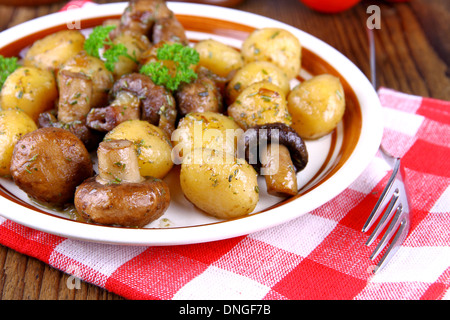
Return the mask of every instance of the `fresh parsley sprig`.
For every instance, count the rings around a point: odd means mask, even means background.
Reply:
[[[115,65],[118,61],[120,56],[126,57],[130,59],[136,63],[138,63],[135,57],[131,56],[127,51],[127,49],[125,45],[121,43],[114,43],[109,36],[110,32],[117,27],[113,25],[108,26],[98,26],[94,28],[92,32],[86,40],[84,44],[84,50],[90,55],[97,58],[103,58],[105,61],[105,66],[109,71],[113,72]],[[102,57],[100,53],[102,48],[106,48],[102,54]]]
[[[140,72],[150,77],[155,84],[164,86],[169,90],[173,91],[177,89],[182,82],[188,83],[197,78],[197,73],[190,67],[199,63],[199,55],[197,51],[191,47],[185,46],[179,43],[167,44],[167,43],[157,49],[157,61],[150,62],[141,67]],[[170,69],[165,65],[164,61],[170,61],[175,64],[175,71]]]
[[[18,68],[21,66],[18,64],[18,60],[16,57],[12,57],[8,58],[1,55],[0,56],[0,89],[1,89],[8,76]]]

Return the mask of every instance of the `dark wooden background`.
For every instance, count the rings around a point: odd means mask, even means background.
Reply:
[[[450,0],[412,0],[406,3],[391,3],[384,1],[363,1],[355,7],[345,12],[333,15],[321,14],[310,10],[296,0],[244,0],[234,7],[238,9],[255,13],[281,21],[303,30],[323,40],[344,54],[360,68],[368,77],[370,76],[369,53],[365,28],[366,21],[369,15],[366,11],[369,5],[378,5],[381,10],[381,28],[375,31],[378,77],[378,85],[390,88],[407,93],[446,100],[450,100],[450,76],[449,68],[450,60]],[[36,259],[22,254],[0,245],[0,299],[5,300],[109,300],[122,298],[99,287],[83,282],[80,289],[69,289],[67,283],[69,276]],[[19,6],[0,5],[0,30],[4,30],[25,21],[60,10],[67,3],[63,1],[47,5]],[[97,3],[116,2],[96,0]]]

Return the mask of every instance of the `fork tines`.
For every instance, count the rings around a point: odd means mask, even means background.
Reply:
[[[367,247],[371,245],[385,228],[390,221],[390,223],[385,233],[369,258],[373,261],[386,246],[394,235],[395,236],[381,259],[373,271],[375,273],[386,265],[401,245],[409,232],[410,223],[409,214],[409,206],[407,192],[404,182],[399,158],[391,158],[387,155],[383,154],[391,164],[393,171],[386,186],[376,204],[364,226],[361,232],[367,232],[377,220],[384,210],[384,213],[366,243]]]

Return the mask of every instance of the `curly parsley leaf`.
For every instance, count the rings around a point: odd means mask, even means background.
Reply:
[[[118,62],[120,56],[124,56],[136,62],[137,62],[136,59],[135,59],[128,54],[127,49],[124,44],[117,44],[112,46],[102,54],[105,59],[105,66],[108,70],[113,71],[114,69],[115,63]]]
[[[97,58],[100,58],[100,50],[107,44],[112,42],[109,36],[110,32],[116,28],[116,26],[112,25],[110,26],[98,26],[94,28],[92,32],[86,40],[84,44],[84,50],[90,55]]]
[[[0,55],[0,89],[1,89],[8,76],[18,68],[20,67],[20,66],[17,61],[19,60],[15,57],[7,58]]]
[[[129,54],[128,55],[127,49],[124,44],[120,43],[114,43],[109,36],[110,32],[116,28],[116,26],[112,25],[110,26],[98,26],[94,28],[92,32],[86,40],[84,44],[84,50],[90,55],[97,58],[102,58],[105,60],[105,66],[109,71],[113,72],[115,64],[118,62],[120,56],[126,57],[132,60],[137,63],[137,60]],[[100,53],[102,48],[107,48],[103,53],[101,57]]]
[[[197,73],[190,67],[199,63],[199,55],[197,51],[191,47],[185,46],[179,43],[174,43],[172,44],[165,44],[157,49],[157,59],[159,60],[148,63],[141,67],[140,73],[145,74],[150,77],[155,84],[164,86],[169,90],[173,91],[177,89],[182,82],[188,83],[197,78]],[[171,61],[175,66],[175,70],[171,70],[165,65],[164,61]]]

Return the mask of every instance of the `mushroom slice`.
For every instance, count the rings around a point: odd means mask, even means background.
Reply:
[[[99,174],[84,181],[77,189],[75,193],[75,206],[79,214],[88,221],[95,223],[131,227],[142,227],[162,216],[170,204],[170,191],[168,186],[164,181],[151,177],[146,179],[140,175],[137,157],[132,141],[124,140],[113,140],[101,142],[98,151]]]
[[[304,141],[291,127],[281,123],[269,123],[271,124],[257,125],[248,129],[241,137],[239,143],[238,152],[244,152],[245,159],[253,166],[257,172],[265,176],[267,186],[269,194],[280,196],[291,196],[297,194],[297,188],[296,173],[304,169],[308,162],[308,153]],[[258,157],[258,149],[261,156]]]

